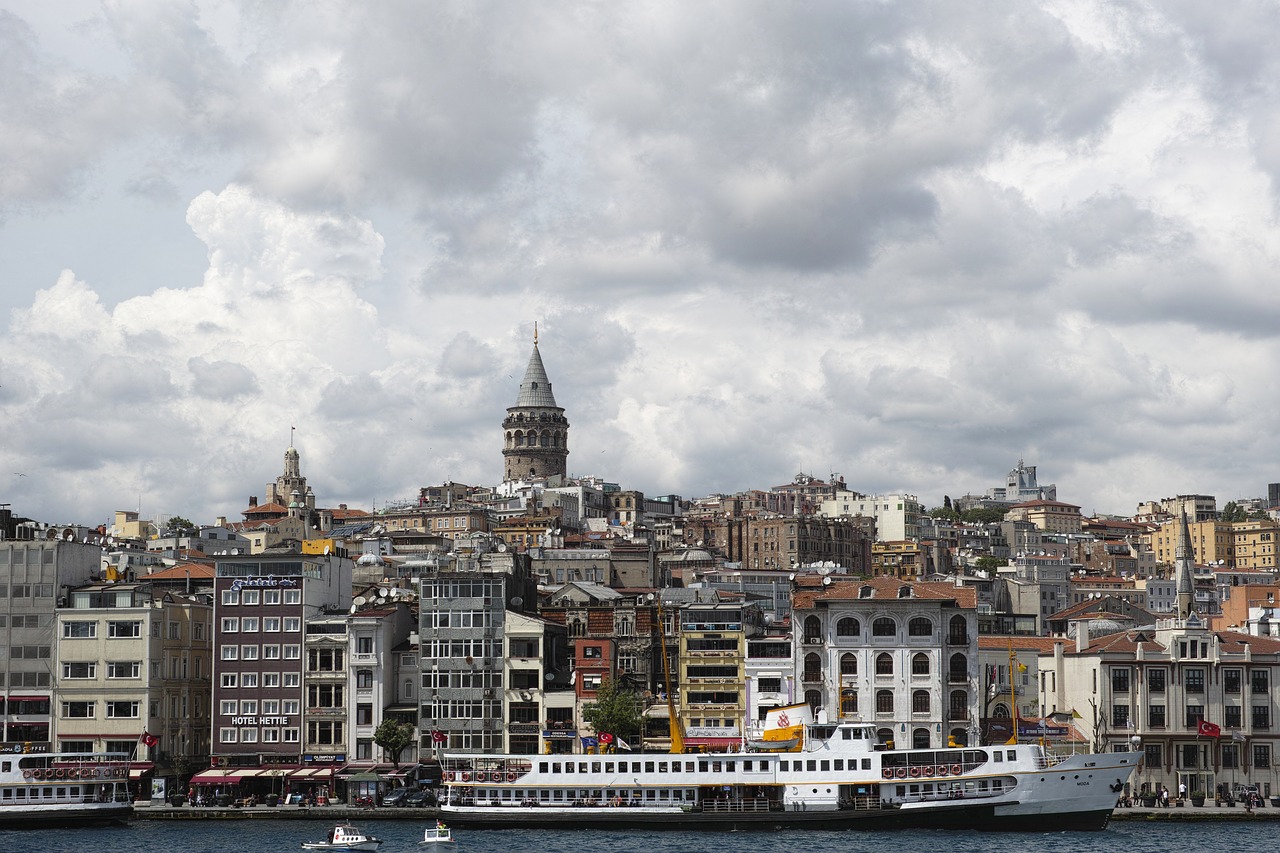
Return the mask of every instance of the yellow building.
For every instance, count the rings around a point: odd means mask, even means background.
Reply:
[[[1267,571],[1275,571],[1277,567],[1276,545],[1280,537],[1280,524],[1271,519],[1237,522],[1231,525],[1234,550],[1234,568]]]
[[[1235,545],[1233,525],[1227,522],[1215,521],[1189,522],[1188,527],[1194,562],[1203,565],[1221,560],[1225,566],[1235,566]],[[1150,548],[1158,564],[1171,567],[1175,561],[1179,537],[1180,521],[1171,519],[1149,534]]]
[[[1078,534],[1083,530],[1083,519],[1079,506],[1056,501],[1044,500],[1034,500],[1015,505],[1005,515],[1005,521],[1028,521],[1041,530],[1049,533]]]
[[[924,564],[924,554],[920,543],[912,540],[902,541],[878,541],[872,544],[872,574],[877,575],[886,575],[904,579],[917,579],[922,572]]]

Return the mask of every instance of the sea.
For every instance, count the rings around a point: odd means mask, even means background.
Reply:
[[[964,831],[825,832],[785,830],[766,832],[565,831],[455,830],[458,853],[705,853],[981,853],[1201,853],[1275,850],[1277,823],[1243,823],[1125,822],[1115,822],[1104,832],[1064,833],[987,833]],[[297,850],[302,842],[322,840],[329,826],[321,821],[271,820],[217,821],[137,821],[123,827],[0,831],[0,852],[83,853],[88,850],[115,853],[252,853]],[[424,829],[435,822],[357,820],[358,827],[383,840],[379,853],[427,849],[418,845]]]

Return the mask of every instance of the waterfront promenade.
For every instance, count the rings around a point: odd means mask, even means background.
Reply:
[[[317,820],[326,822],[376,820],[432,821],[441,815],[437,808],[354,807],[339,804],[322,806],[274,806],[259,805],[248,807],[175,807],[168,804],[139,801],[136,805],[135,820]],[[1203,807],[1190,805],[1148,808],[1140,806],[1116,808],[1112,821],[1139,822],[1280,822],[1280,809],[1269,805],[1251,810],[1238,803],[1233,807],[1219,806],[1209,799]]]

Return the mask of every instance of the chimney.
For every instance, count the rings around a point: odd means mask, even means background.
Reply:
[[[257,496],[251,496],[249,499],[249,504],[250,508],[256,507],[258,504],[258,500]]]
[[[225,516],[218,516],[215,520],[215,526],[225,528],[227,525],[227,520]]]
[[[1090,639],[1089,634],[1088,620],[1081,620],[1077,622],[1077,653],[1084,653],[1088,648]]]
[[[1065,662],[1065,642],[1054,642],[1054,663],[1055,667],[1054,676],[1055,698],[1056,696],[1055,706],[1056,710],[1061,711],[1065,710],[1066,704]]]

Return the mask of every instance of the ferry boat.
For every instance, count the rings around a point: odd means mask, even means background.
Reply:
[[[128,792],[129,756],[123,753],[95,754],[73,753],[0,754],[0,828],[35,828],[126,822],[133,814],[133,806]]]
[[[887,749],[877,741],[875,726],[861,723],[806,724],[797,751],[755,751],[749,748],[729,753],[536,755],[446,754],[442,763],[446,796],[441,808],[450,824],[474,828],[555,827],[703,829],[707,830],[800,827],[820,829],[942,828],[947,829],[1047,831],[1103,830],[1143,754],[1135,741],[1132,751],[1057,756],[1038,744],[907,750]]]

